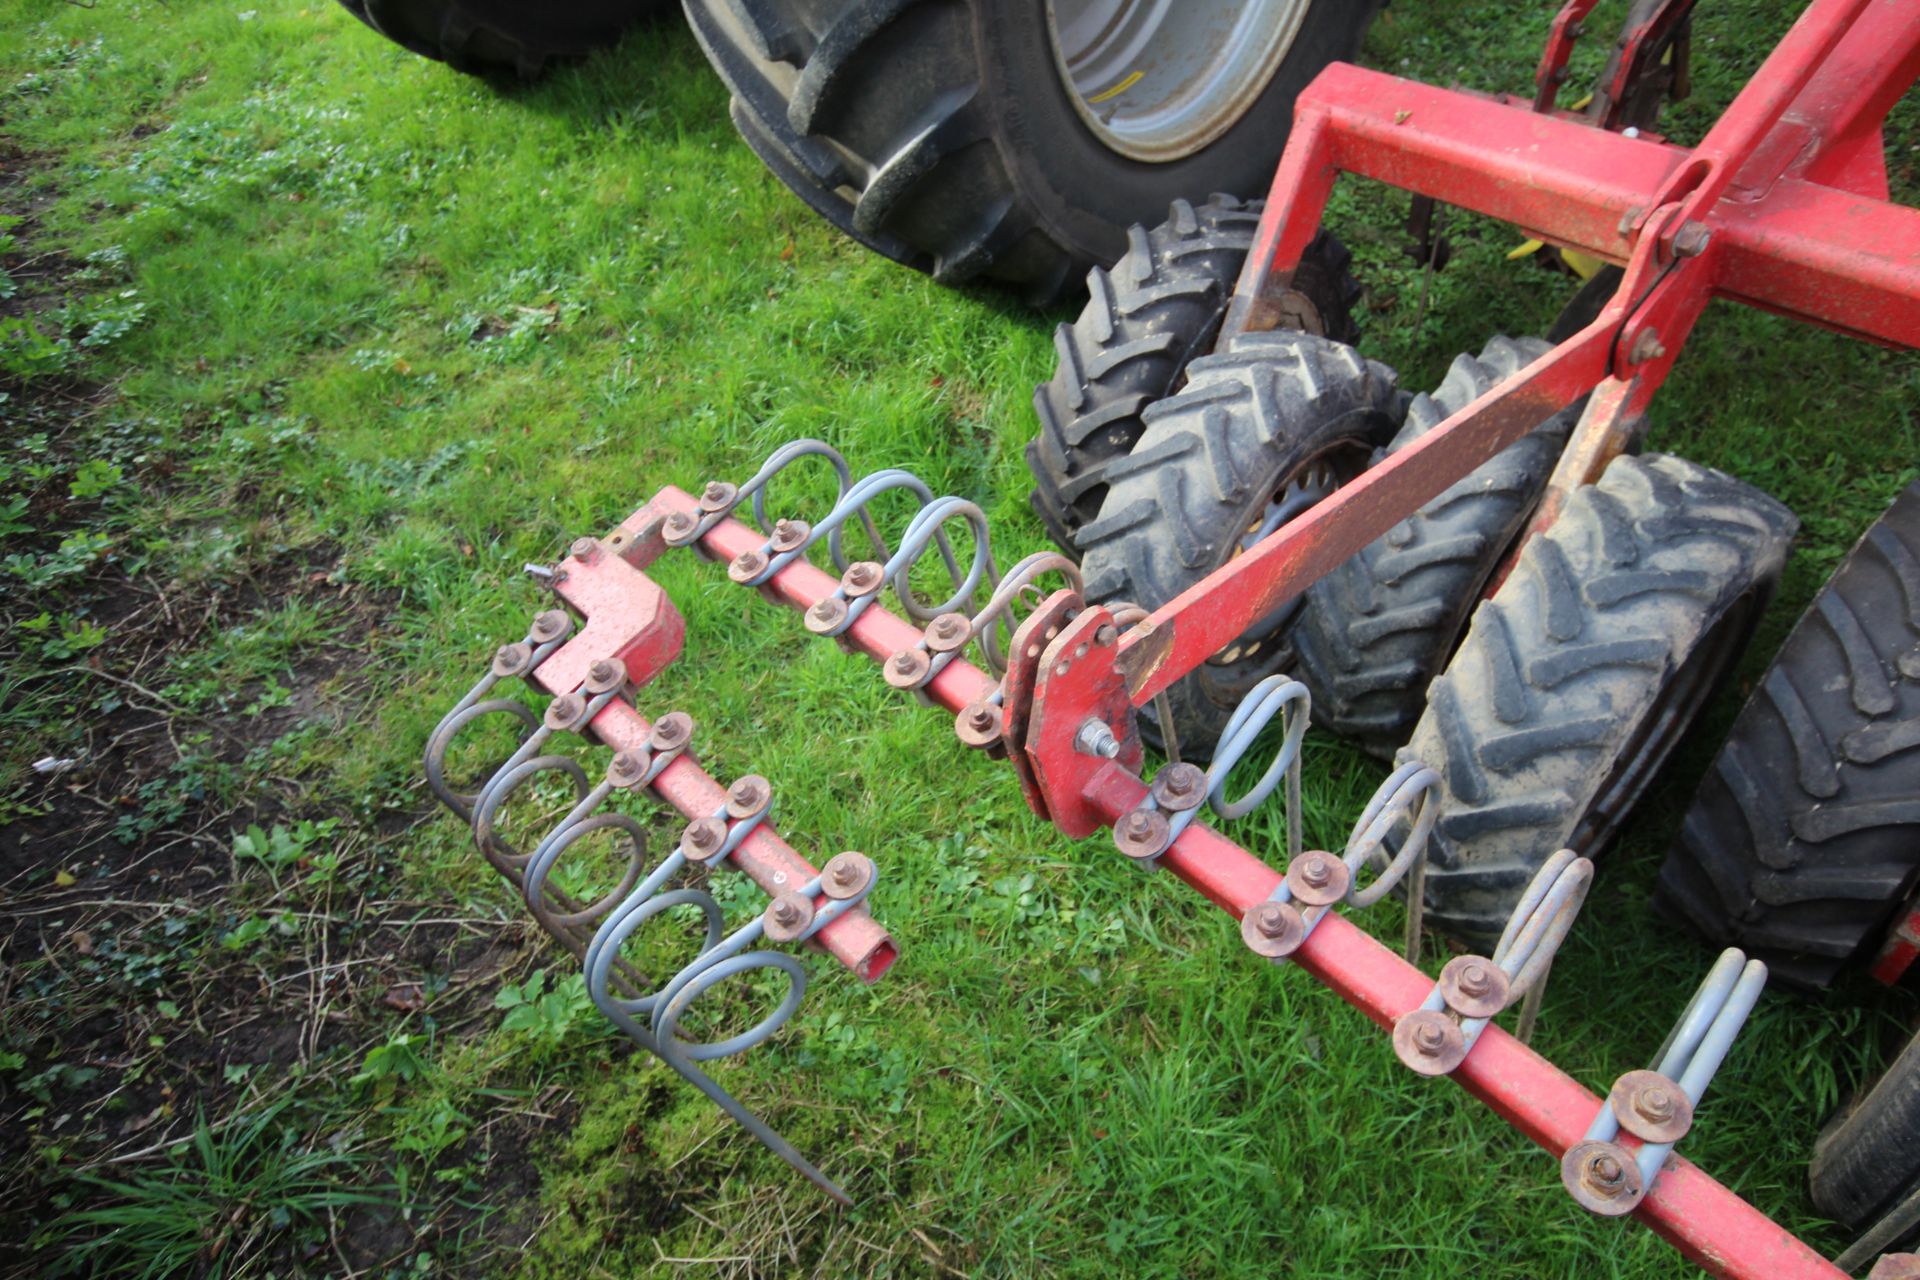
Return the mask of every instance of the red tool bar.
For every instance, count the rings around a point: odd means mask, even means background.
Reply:
[[[842,636],[853,648],[882,663],[900,650],[913,648],[922,640],[923,629],[875,604],[865,611]],[[838,580],[800,557],[775,574],[767,586],[777,599],[804,612],[820,601],[833,595],[840,585]],[[925,688],[935,700],[955,714],[973,700],[989,695],[998,683],[990,674],[959,657],[948,664]],[[717,523],[701,540],[701,546],[724,563],[749,550],[758,550],[767,544],[766,535],[730,517]],[[696,498],[671,485],[661,490],[648,506],[662,515],[677,511],[700,515]]]
[[[1846,1274],[1696,1166],[1676,1154],[1634,1214],[1711,1274],[1743,1280],[1840,1280]],[[1451,1078],[1556,1158],[1582,1138],[1603,1100],[1497,1026],[1489,1026]],[[1421,1006],[1434,980],[1346,919],[1335,914],[1323,919],[1293,961],[1381,1026],[1390,1029],[1398,1016]],[[1160,858],[1161,865],[1236,919],[1269,896],[1283,877],[1251,853],[1200,824],[1194,824]],[[1147,788],[1123,769],[1110,765],[1090,783],[1085,796],[1112,824],[1138,805]],[[1622,1145],[1637,1146],[1637,1141],[1622,1134]]]

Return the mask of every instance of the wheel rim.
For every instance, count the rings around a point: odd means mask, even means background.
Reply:
[[[1364,470],[1370,450],[1362,443],[1340,440],[1299,464],[1273,487],[1264,506],[1258,509],[1238,543],[1223,563],[1231,561],[1328,496]],[[1261,656],[1284,634],[1306,599],[1304,593],[1257,621],[1225,648],[1210,658],[1203,670],[1215,675]],[[1226,687],[1219,692],[1231,699],[1238,699],[1238,690]]]
[[[1267,86],[1297,36],[1313,0],[1048,0],[1049,33],[1056,67],[1077,113],[1093,134],[1110,149],[1136,160],[1163,163],[1186,157],[1210,144],[1240,119]]]
[[[1567,846],[1588,855],[1607,843],[1671,754],[1746,643],[1758,615],[1759,596],[1751,590],[1737,600],[1720,616],[1656,697],[1656,701],[1614,763],[1612,770],[1568,839]]]

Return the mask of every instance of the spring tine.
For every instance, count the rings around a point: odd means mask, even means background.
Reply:
[[[1721,954],[1692,997],[1655,1057],[1651,1069],[1664,1076],[1675,1079],[1685,1069],[1740,976],[1745,962],[1745,954],[1736,948],[1726,948]]]
[[[997,581],[986,518],[978,505],[958,497],[945,497],[929,503],[913,516],[901,545],[887,563],[887,575],[908,616],[924,623],[946,612],[969,609],[973,595],[984,578],[991,590]],[[909,582],[910,569],[923,555],[930,541],[939,550],[954,588],[953,594],[939,605],[927,606],[920,604]],[[943,528],[947,521],[956,516],[966,518],[974,535],[974,552],[964,576]]]
[[[1077,594],[1083,594],[1083,581],[1076,563],[1057,552],[1036,552],[1017,562],[999,581],[988,600],[970,620],[970,635],[979,644],[986,667],[996,676],[1003,676],[1006,669],[1006,655],[999,633],[1003,626],[1009,635],[1016,629],[1013,608],[1022,595],[1041,577],[1050,572],[1057,572],[1067,580],[1067,588]],[[936,656],[930,678],[952,660],[952,652]]]
[[[464,822],[471,823],[480,792],[469,794],[454,791],[446,777],[446,759],[454,740],[465,727],[484,716],[494,714],[511,714],[520,718],[527,730],[521,741],[522,748],[529,736],[541,729],[539,715],[518,699],[501,698],[470,703],[445,718],[429,738],[424,757],[426,778],[430,789],[438,799]]]
[[[1514,946],[1519,932],[1534,920],[1537,909],[1557,880],[1560,874],[1576,857],[1572,850],[1563,849],[1553,854],[1536,872],[1527,889],[1513,908],[1494,952],[1494,960],[1501,963]]]
[[[1517,909],[1507,928],[1513,935],[1510,947],[1496,949],[1494,960],[1510,978],[1512,996],[1523,996],[1542,975],[1573,924],[1590,885],[1593,871],[1592,862],[1563,849],[1541,869],[1523,901],[1526,917]],[[1536,896],[1533,888],[1546,881],[1544,890]]]
[[[564,773],[574,782],[577,798],[584,798],[591,789],[584,770],[571,756],[544,755],[522,761],[503,771],[482,795],[475,808],[473,827],[476,842],[485,856],[505,874],[516,877],[530,855],[522,853],[506,842],[495,829],[499,812],[513,792],[538,773],[552,771]]]
[[[1284,773],[1296,764],[1310,716],[1311,697],[1305,685],[1286,676],[1270,676],[1256,685],[1233,712],[1207,771],[1210,779],[1209,802],[1215,813],[1226,821],[1241,818],[1267,800],[1278,786]],[[1263,776],[1239,800],[1228,802],[1224,795],[1230,770],[1251,747],[1266,723],[1285,712],[1283,743]]]

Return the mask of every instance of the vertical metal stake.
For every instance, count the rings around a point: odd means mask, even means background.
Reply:
[[[1408,878],[1406,917],[1403,951],[1404,957],[1412,964],[1419,965],[1423,941],[1424,887],[1426,855],[1424,851],[1415,859]]]

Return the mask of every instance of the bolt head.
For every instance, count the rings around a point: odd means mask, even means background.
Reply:
[[[1244,944],[1257,955],[1276,960],[1286,957],[1299,948],[1305,937],[1305,925],[1298,911],[1291,904],[1268,900],[1257,904],[1243,915],[1241,923],[1241,937]]]
[[[1332,874],[1326,858],[1323,854],[1313,853],[1306,856],[1301,873],[1303,881],[1315,887],[1324,887],[1330,880]]]
[[[1645,1190],[1638,1168],[1624,1149],[1612,1142],[1582,1141],[1569,1148],[1562,1160],[1562,1183],[1574,1200],[1590,1211],[1603,1216],[1621,1216],[1631,1211],[1644,1196]]]
[[[822,870],[823,890],[829,898],[840,900],[853,898],[865,891],[877,873],[874,863],[865,855],[856,851],[847,851],[833,856]]]
[[[570,547],[570,555],[583,561],[590,562],[596,558],[600,548],[599,540],[589,537],[582,537],[575,540]]]
[[[1157,856],[1167,846],[1169,835],[1168,821],[1164,814],[1156,810],[1136,809],[1123,817],[1114,828],[1115,845],[1124,855],[1134,859],[1145,859]]]
[[[1693,1113],[1691,1102],[1677,1084],[1660,1073],[1648,1070],[1636,1070],[1624,1074],[1616,1080],[1608,1096],[1608,1104],[1621,1129],[1646,1143],[1669,1143],[1679,1141],[1691,1128]]]
[[[1392,1039],[1396,1055],[1404,1065],[1418,1074],[1429,1076],[1445,1075],[1455,1069],[1466,1055],[1464,1037],[1458,1025],[1443,1012],[1429,1010],[1414,1010],[1401,1016],[1395,1023]]]
[[[725,489],[719,481],[710,481],[703,487],[703,498],[710,502],[716,502],[722,500],[725,495]]]
[[[726,482],[710,481],[703,488],[698,507],[704,512],[712,513],[729,509],[735,501],[738,493],[737,486]]]
[[[842,577],[843,586],[851,595],[867,595],[880,586],[884,566],[872,561],[858,561],[849,565]]]
[[[684,747],[689,740],[694,727],[692,719],[683,712],[669,712],[655,722],[651,730],[649,744],[655,752],[669,752]]]
[[[682,837],[682,846],[689,856],[698,861],[703,861],[713,855],[725,842],[727,831],[726,824],[717,818],[708,817],[699,819],[689,824]]]
[[[629,785],[643,776],[651,762],[643,752],[624,750],[615,753],[609,763],[608,772],[608,780],[616,786]]]
[[[515,643],[502,646],[496,651],[491,670],[497,678],[507,678],[520,675],[530,668],[532,655],[530,647],[523,643]]]
[[[609,659],[599,659],[590,664],[584,684],[588,692],[596,695],[620,688],[625,683],[626,671],[622,664]]]
[[[571,628],[571,618],[563,609],[544,610],[535,616],[530,627],[530,632],[536,642],[543,643],[556,639],[566,634]]]
[[[728,789],[727,813],[735,819],[739,820],[758,815],[767,809],[771,796],[770,783],[761,775],[747,775],[735,781]]]
[[[1460,986],[1462,991],[1470,995],[1478,996],[1483,995],[1490,989],[1491,981],[1485,965],[1476,961],[1461,967]]]
[[[779,894],[769,906],[763,918],[763,927],[766,938],[775,942],[789,942],[797,940],[814,921],[814,905],[810,899],[796,892]]]

